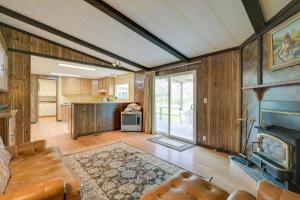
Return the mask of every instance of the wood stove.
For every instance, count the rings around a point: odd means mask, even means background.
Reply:
[[[287,189],[289,189],[298,192],[300,191],[300,102],[285,102],[263,101],[261,104],[260,123],[260,127],[258,127],[257,141],[252,144],[253,153],[252,154],[252,161],[262,168],[267,173],[273,176],[278,180],[283,182]]]

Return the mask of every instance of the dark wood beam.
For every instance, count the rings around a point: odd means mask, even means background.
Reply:
[[[264,18],[259,0],[242,0],[242,2],[247,13],[249,19],[255,32],[255,33],[259,33],[261,31],[265,28],[265,23]]]
[[[300,11],[300,0],[292,0],[274,16],[267,22],[266,23],[266,27],[258,33],[252,35],[241,44],[241,47],[243,47],[259,38],[261,36],[269,31],[295,14]]]
[[[119,22],[125,26],[154,44],[176,57],[182,61],[186,61],[190,60],[187,57],[171,46],[157,37],[153,34],[142,27],[129,18],[118,11],[103,1],[101,0],[84,0],[88,3],[102,12]]]
[[[106,55],[115,59],[117,59],[123,62],[138,68],[144,70],[149,69],[137,63],[120,56],[111,52],[101,48],[82,40],[78,38],[61,31],[42,23],[16,12],[2,6],[0,6],[0,13],[4,14],[8,16],[16,19],[33,26],[53,34],[78,44],[86,47],[93,50]]]
[[[181,65],[186,64],[187,64],[198,61],[206,57],[207,57],[219,54],[225,53],[229,51],[239,50],[240,48],[240,46],[235,46],[237,47],[233,47],[221,50],[214,52],[209,53],[198,56],[196,56],[192,58],[191,57],[189,62],[179,61],[174,62],[170,63],[168,63],[161,65],[150,68],[150,70],[155,71],[159,70],[163,70],[167,68],[175,68]]]
[[[45,58],[58,60],[75,63],[89,65],[97,67],[99,67],[116,70],[131,72],[135,72],[131,70],[123,67],[114,67],[110,65],[96,64],[97,63],[84,62],[71,59],[55,56],[39,53],[37,53],[29,51],[22,50],[18,49],[9,48],[6,50],[13,52],[24,54],[32,55],[34,56],[41,57]]]

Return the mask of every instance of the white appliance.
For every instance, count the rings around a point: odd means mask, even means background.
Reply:
[[[130,112],[132,113],[126,112],[127,113],[123,112],[121,114],[121,131],[129,132],[142,131],[142,112]]]

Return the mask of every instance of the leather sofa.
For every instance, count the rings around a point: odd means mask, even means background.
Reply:
[[[2,195],[0,195],[0,200],[44,200],[48,199],[55,200],[63,200],[61,199],[73,200],[80,199],[80,185],[77,179],[72,172],[62,161],[62,155],[58,147],[46,148],[46,141],[41,140],[39,141],[33,142],[15,146],[7,147],[6,150],[10,153],[12,158],[8,166],[9,179]],[[6,170],[4,168],[1,164],[3,168],[2,172]]]
[[[183,171],[170,179],[152,189],[147,191],[141,196],[140,200],[300,200],[300,195],[294,193],[280,188],[266,181],[261,181],[258,185],[257,194],[257,198],[251,194],[245,191],[237,191],[231,194],[229,194],[225,191],[218,187],[190,173],[190,172]]]

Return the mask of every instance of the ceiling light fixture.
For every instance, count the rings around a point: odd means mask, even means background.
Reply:
[[[115,60],[112,64],[112,66],[117,67],[121,67],[121,62],[119,60]]]
[[[75,77],[80,77],[80,75],[68,74],[61,73],[51,72],[52,75],[62,76]]]
[[[97,69],[93,68],[85,67],[72,65],[60,63],[59,62],[58,66],[63,67],[71,68],[85,70],[94,71]]]

